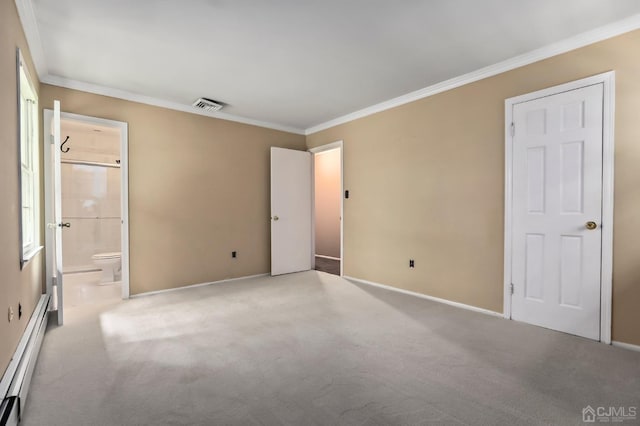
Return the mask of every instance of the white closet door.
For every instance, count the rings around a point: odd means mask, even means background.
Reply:
[[[600,340],[601,234],[602,196],[603,84],[598,84],[533,100],[515,105],[513,111],[515,130],[513,141],[513,232],[512,281],[514,285],[512,300],[512,318],[537,325],[597,340]]]

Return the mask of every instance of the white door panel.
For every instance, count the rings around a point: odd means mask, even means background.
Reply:
[[[54,195],[53,200],[55,229],[53,231],[54,235],[55,265],[54,272],[56,277],[57,297],[58,325],[63,325],[63,271],[62,248],[62,234],[64,226],[62,219],[61,182],[61,159],[60,155],[61,137],[61,117],[60,102],[55,99],[54,104],[52,133],[53,131],[53,144],[52,146],[53,154],[51,159],[53,163],[53,191]]]
[[[311,154],[309,152],[271,147],[271,275],[275,275],[310,270],[312,255],[312,194],[311,190],[312,182]]]
[[[512,318],[549,328],[598,340],[600,336],[600,295],[602,188],[602,122],[603,84],[586,87],[513,105],[515,132],[513,139],[513,202],[512,281],[514,285],[512,300]],[[588,229],[586,224],[591,221],[598,225],[595,229]]]

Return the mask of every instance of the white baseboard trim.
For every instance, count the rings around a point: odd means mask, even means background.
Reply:
[[[488,315],[503,318],[503,314],[493,311],[445,299],[440,298],[395,287],[348,276],[342,276],[346,279],[358,283],[364,284],[389,290],[405,294],[440,303]]]
[[[340,261],[342,259],[335,257],[323,255],[316,254],[313,256],[325,259]]]
[[[618,347],[633,351],[640,352],[640,345],[636,345],[617,341],[612,341],[611,345]]]
[[[154,291],[147,292],[131,295],[130,298],[136,298],[150,296],[164,293],[177,291],[212,285],[219,284],[248,279],[260,277],[269,276],[269,273],[259,274],[253,275],[227,279],[211,282],[201,283],[185,286],[173,288]]]
[[[19,420],[24,410],[29,390],[32,377],[47,327],[48,319],[48,311],[50,300],[50,295],[42,294],[31,316],[15,352],[0,381],[0,401],[7,399],[13,398],[13,404],[11,410],[16,410],[15,414],[10,415]],[[2,416],[7,416],[11,414],[2,412]]]

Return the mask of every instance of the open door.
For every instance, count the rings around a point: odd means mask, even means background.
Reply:
[[[271,152],[271,276],[276,275],[311,270],[312,261],[312,156],[310,152],[272,147]]]
[[[45,130],[50,122],[48,137],[44,137],[44,163],[45,173],[49,178],[44,182],[51,182],[53,186],[45,189],[45,213],[47,225],[45,240],[47,253],[46,260],[46,270],[47,292],[53,296],[54,302],[53,307],[57,309],[58,325],[63,325],[63,291],[62,232],[65,227],[70,227],[69,223],[62,223],[61,192],[61,172],[60,151],[61,139],[60,102],[56,100],[54,104],[54,110],[45,110]]]

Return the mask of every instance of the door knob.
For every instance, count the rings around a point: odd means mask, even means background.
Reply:
[[[585,226],[589,230],[593,230],[597,228],[597,226],[596,222],[592,221],[588,221]]]
[[[272,217],[273,221],[278,221],[279,219],[279,217],[278,216],[274,216]]]
[[[70,228],[71,226],[72,225],[68,222],[64,223],[63,221],[63,223],[59,223],[58,226],[61,227],[65,227]]]

